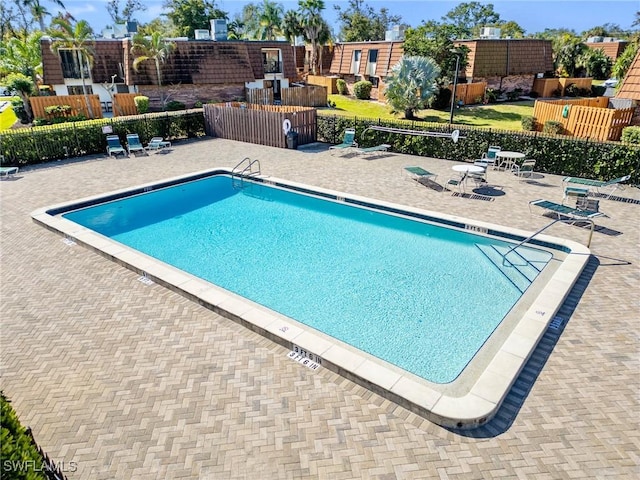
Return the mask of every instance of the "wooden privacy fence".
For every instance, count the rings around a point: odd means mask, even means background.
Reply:
[[[320,86],[326,87],[328,94],[338,94],[337,83],[338,76],[322,76],[308,75],[307,82],[309,85]]]
[[[327,106],[327,91],[326,87],[312,86],[305,87],[293,87],[281,89],[281,105],[310,107],[317,106]],[[246,90],[246,94],[247,102],[252,104],[267,105],[272,105],[274,102],[273,88],[253,88]]]
[[[322,86],[312,86],[284,88],[282,90],[282,105],[310,107],[319,106],[325,107],[327,104],[327,88]]]
[[[59,96],[46,96],[30,97],[29,99],[32,109],[35,118],[51,118],[45,111],[46,107],[58,105],[68,105],[72,108],[68,116],[75,116],[80,114],[84,115],[87,119],[91,119],[86,103],[85,95],[63,95]],[[93,118],[103,118],[100,100],[98,95],[88,95],[93,113]]]
[[[588,77],[589,78],[535,78],[533,84],[532,91],[536,93],[541,97],[552,97],[558,89],[560,96],[564,96],[566,87],[572,84],[576,85],[578,88],[590,90],[592,83],[592,78]]]
[[[251,143],[283,148],[287,147],[286,142],[285,125],[290,125],[290,129],[298,134],[297,143],[302,145],[316,141],[317,137],[316,110],[312,108],[289,106],[247,104],[235,102],[226,102],[228,103],[207,104],[203,106],[206,134],[211,136]]]
[[[140,94],[134,93],[118,93],[113,95],[113,99],[114,103],[113,108],[113,115],[116,116],[137,115],[138,111],[134,99]]]
[[[273,88],[247,88],[246,91],[246,96],[247,102],[252,104],[267,105],[273,105],[274,99],[273,92]]]
[[[466,105],[482,103],[487,86],[487,82],[478,82],[476,83],[465,83],[456,85],[456,96],[455,94],[456,101],[462,101]],[[453,90],[453,84],[449,85],[449,90]]]
[[[611,140],[616,141],[620,139],[623,128],[631,124],[634,108],[616,109],[607,108],[609,99],[605,97],[596,98],[569,100],[543,101],[536,100],[533,115],[536,120],[537,129],[541,131],[546,121],[555,121],[561,123],[564,130],[564,134],[582,138],[596,139],[602,141]]]

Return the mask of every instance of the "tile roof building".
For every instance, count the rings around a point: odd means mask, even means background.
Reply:
[[[553,67],[551,42],[547,40],[533,39],[516,40],[506,39],[479,39],[475,40],[455,41],[455,45],[465,45],[469,50],[467,69],[459,73],[461,81],[470,83],[486,81],[489,87],[508,91],[519,87],[527,92],[531,90],[536,75],[552,71]],[[403,54],[403,41],[378,41],[376,42],[356,42],[336,44],[330,70],[331,74],[338,75],[350,83],[360,80],[369,80],[373,83],[372,98],[380,98],[380,90],[391,69],[400,59]]]
[[[111,101],[107,89],[113,82],[117,93],[138,93],[149,96],[153,107],[159,90],[170,90],[172,100],[180,101],[190,108],[198,101],[205,102],[213,100],[227,101],[245,97],[245,88],[273,88],[276,99],[278,89],[287,87],[297,76],[291,45],[287,42],[273,41],[223,41],[174,39],[175,47],[161,66],[162,86],[158,87],[156,68],[153,59],[142,62],[137,71],[133,67],[134,56],[130,37],[115,39],[96,39],[93,43],[94,63],[91,69],[85,68],[85,76],[91,93],[99,95],[102,102]],[[45,38],[41,42],[44,83],[52,86],[57,95],[77,94],[82,92],[79,66],[69,50],[56,54],[51,51],[49,39]]]

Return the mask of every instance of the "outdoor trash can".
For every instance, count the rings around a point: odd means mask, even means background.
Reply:
[[[295,131],[289,131],[286,136],[286,141],[288,150],[289,149],[297,149],[298,143],[298,133]]]

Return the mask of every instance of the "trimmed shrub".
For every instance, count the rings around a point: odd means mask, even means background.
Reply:
[[[355,97],[362,100],[369,100],[372,87],[372,83],[368,81],[359,81],[354,84],[353,88]]]
[[[134,98],[134,102],[136,106],[137,110],[139,114],[144,114],[148,112],[149,112],[149,98],[146,96],[137,96],[135,97]]]
[[[521,120],[521,123],[523,130],[528,131],[532,131],[536,130],[536,118],[532,116],[523,116]]]
[[[340,78],[336,80],[336,86],[339,94],[344,95],[348,95],[349,91],[348,90],[347,84],[345,80]]]
[[[9,478],[34,480],[47,479],[41,467],[44,461],[17,416],[8,399],[0,392],[0,474],[0,478]]]
[[[621,136],[621,142],[627,143],[640,144],[640,126],[629,126],[624,128],[623,128]]]
[[[488,88],[487,88],[485,93],[485,97],[486,97],[488,103],[496,103],[498,99],[502,93],[502,91],[498,89]]]
[[[165,110],[168,111],[172,111],[185,110],[186,106],[183,102],[177,101],[173,100],[175,101],[170,101],[166,103]]]
[[[563,132],[563,128],[562,123],[557,121],[549,120],[550,121],[546,121],[543,127],[543,133],[557,134],[561,134]]]

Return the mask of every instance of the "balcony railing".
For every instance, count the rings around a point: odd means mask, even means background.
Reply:
[[[264,73],[282,73],[282,62],[276,61],[269,61],[264,63]]]

